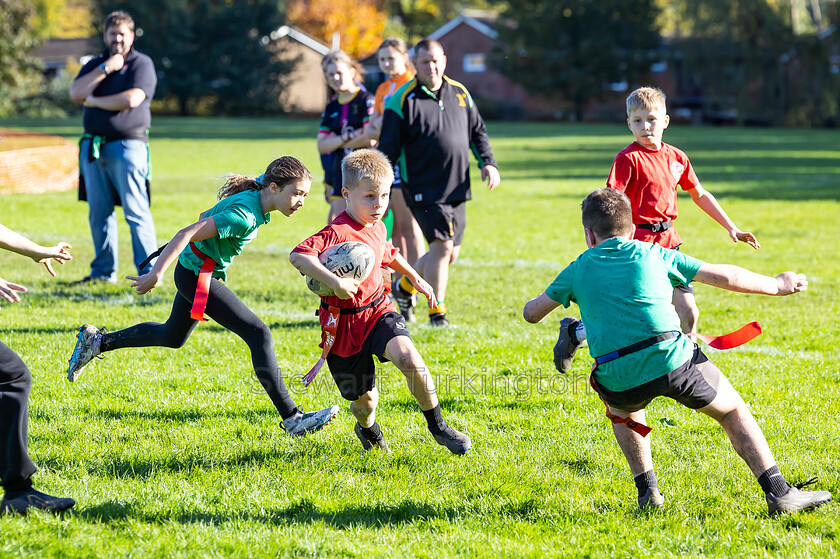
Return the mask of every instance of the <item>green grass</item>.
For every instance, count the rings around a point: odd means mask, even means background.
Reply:
[[[116,329],[144,320],[165,320],[174,292],[171,280],[144,298],[133,295],[126,282],[116,287],[74,288],[68,282],[86,275],[92,254],[85,208],[72,193],[4,196],[0,221],[44,244],[68,240],[76,257],[53,278],[24,258],[0,253],[0,276],[31,287],[23,302],[0,310],[0,337],[26,360],[35,378],[30,404],[30,453],[41,468],[35,479],[40,489],[78,499],[72,514],[0,518],[0,556],[122,556],[143,557],[608,556],[827,557],[839,552],[840,511],[833,502],[817,511],[769,520],[758,485],[714,422],[667,400],[649,407],[655,463],[667,506],[659,515],[635,511],[635,488],[599,401],[585,383],[591,361],[584,351],[569,376],[554,375],[550,357],[561,312],[539,325],[524,324],[520,309],[585,248],[579,217],[580,200],[604,182],[613,158],[632,138],[623,125],[489,124],[489,130],[504,182],[495,193],[476,185],[461,259],[453,267],[447,305],[457,329],[436,332],[421,324],[410,330],[438,382],[445,418],[471,435],[476,449],[460,459],[434,443],[399,373],[390,365],[379,368],[380,420],[394,455],[364,454],[352,431],[353,420],[325,371],[307,392],[296,379],[318,358],[315,299],[286,258],[292,246],[322,226],[328,210],[316,188],[302,213],[288,220],[278,214],[233,266],[228,284],[272,328],[277,355],[297,402],[308,410],[339,402],[345,409],[327,430],[299,441],[283,436],[275,410],[252,376],[245,344],[213,323],[201,324],[182,350],[138,349],[113,352],[91,365],[76,384],[68,384],[63,373],[74,341],[73,328],[86,321]],[[708,352],[750,404],[784,472],[792,482],[820,476],[819,488],[840,493],[838,346],[837,332],[840,220],[840,131],[708,128],[673,125],[665,139],[688,152],[703,183],[742,228],[757,233],[762,250],[733,245],[723,230],[681,194],[679,226],[687,252],[707,261],[729,262],[772,275],[791,269],[809,274],[810,290],[790,298],[770,298],[696,287],[703,333],[720,334],[757,319],[766,331],[756,341],[734,351]],[[277,153],[295,154],[320,175],[313,120],[191,120],[155,118],[153,133],[153,210],[161,243],[212,204],[219,177],[227,172],[259,173]],[[79,121],[3,121],[1,125],[76,138]],[[128,229],[120,223],[120,273],[132,273]]]

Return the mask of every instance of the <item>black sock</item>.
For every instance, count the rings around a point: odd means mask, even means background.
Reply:
[[[14,499],[31,490],[33,486],[31,478],[28,478],[20,482],[8,484],[4,486],[5,493],[4,498],[8,500]]]
[[[361,427],[360,430],[367,439],[371,441],[375,441],[383,438],[382,432],[380,426],[376,421],[369,428]]]
[[[440,405],[439,404],[430,410],[422,411],[427,421],[429,431],[434,435],[441,434],[447,426],[446,422],[443,420],[440,409]]]
[[[283,420],[287,419],[296,415],[299,411],[297,407],[295,407],[288,415],[282,416],[281,416]]]
[[[776,464],[759,476],[758,481],[762,489],[766,494],[770,494],[776,497],[780,497],[784,495],[790,490],[790,486]]]
[[[649,487],[658,489],[658,484],[654,470],[651,469],[634,477],[634,481],[640,497],[644,495]]]

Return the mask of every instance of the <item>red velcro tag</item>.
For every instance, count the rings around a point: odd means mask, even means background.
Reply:
[[[611,420],[612,424],[623,423],[630,429],[638,433],[643,437],[647,436],[652,430],[651,428],[628,418],[623,418],[610,413],[607,407],[606,416]]]
[[[323,328],[322,333],[323,347],[322,354],[318,361],[308,373],[302,377],[302,381],[307,388],[313,382],[324,363],[336,339],[338,322],[340,315],[340,310],[338,307],[330,306],[325,310],[330,314]]]
[[[609,405],[604,401],[599,392],[593,376],[589,376],[590,385],[597,395],[598,394],[605,406],[605,415],[614,424],[623,423],[630,429],[638,433],[643,437],[647,436],[652,430],[651,428],[628,418],[623,418],[613,414],[610,412]]]
[[[700,339],[711,347],[720,350],[727,350],[745,344],[762,333],[760,322],[754,321],[733,332],[719,336],[710,336],[694,333],[687,334],[690,337]]]
[[[199,273],[196,289],[190,315],[192,319],[200,321],[206,321],[204,314],[209,293],[209,289],[212,273],[217,263],[211,258],[205,255],[196,247],[194,243],[189,244],[195,255],[203,259],[203,263]]]

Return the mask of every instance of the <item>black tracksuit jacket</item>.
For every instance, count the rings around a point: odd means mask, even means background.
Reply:
[[[473,152],[480,167],[496,164],[490,146],[484,122],[468,91],[462,84],[444,76],[443,83],[436,96],[415,78],[396,91],[386,102],[379,148],[399,169],[408,206],[425,206],[437,204],[452,204],[471,199],[469,172],[469,151]]]

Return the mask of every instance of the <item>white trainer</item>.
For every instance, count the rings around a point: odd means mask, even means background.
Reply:
[[[321,430],[327,424],[336,417],[340,409],[338,405],[333,405],[329,407],[318,411],[301,413],[283,420],[283,426],[287,433],[292,436],[299,437]]]
[[[100,348],[101,344],[102,332],[97,328],[89,324],[86,324],[79,327],[79,331],[76,344],[70,359],[67,373],[69,382],[74,382],[79,376],[82,370],[87,364],[101,353]]]

